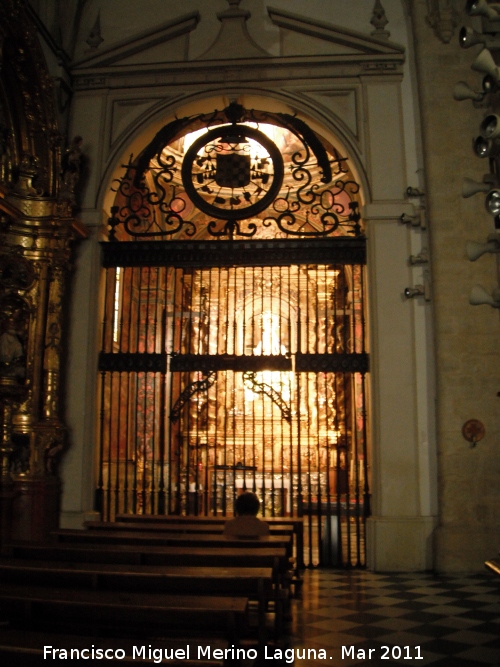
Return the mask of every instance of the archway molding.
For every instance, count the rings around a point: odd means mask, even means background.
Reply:
[[[347,152],[364,194],[364,218],[367,224],[373,420],[374,499],[368,548],[369,566],[381,571],[432,569],[432,534],[437,513],[436,498],[435,436],[433,431],[432,344],[425,331],[430,305],[403,299],[404,288],[420,281],[407,259],[414,251],[416,231],[399,224],[401,214],[416,215],[415,204],[404,196],[409,182],[402,106],[403,49],[388,45],[385,52],[339,57],[255,58],[223,61],[160,63],[137,72],[132,65],[115,70],[102,66],[74,71],[78,92],[75,97],[73,132],[85,136],[90,124],[89,109],[99,127],[101,146],[92,157],[95,173],[94,185],[88,189],[84,219],[99,232],[107,218],[112,195],[108,187],[132,152],[137,155],[155,131],[177,115],[186,115],[211,99],[226,99],[213,105],[223,109],[230,100],[241,95],[254,96],[303,114],[308,123]],[[87,330],[86,353],[75,366],[74,377],[77,384],[83,367],[87,386],[86,411],[93,417],[84,424],[78,410],[74,410],[75,443],[73,465],[92,457],[89,447],[94,438],[96,407],[94,403],[98,341],[96,317],[98,310],[99,252],[96,233],[93,245],[86,250],[92,270],[77,278],[77,299],[93,321],[89,328],[80,313],[75,311],[75,328],[80,323]],[[319,89],[331,96],[353,91],[356,123],[343,123],[340,112],[313,98]],[[149,106],[112,139],[112,105],[121,101],[141,107],[142,99]],[[74,494],[67,504],[72,507],[64,521],[79,521],[89,505]],[[155,84],[144,85],[142,76],[153,72]],[[81,495],[90,498],[91,478],[86,478],[87,491]]]
[[[369,200],[369,181],[359,144],[345,123],[335,114],[319,110],[297,95],[273,93],[264,89],[247,88],[243,91],[236,89],[228,91],[223,89],[207,91],[182,98],[170,99],[166,102],[161,102],[145,112],[128,127],[114,144],[104,165],[101,180],[95,196],[95,207],[106,215],[112,205],[113,195],[111,188],[112,182],[123,174],[123,164],[127,163],[131,155],[137,157],[144,148],[160,129],[177,118],[182,118],[201,113],[209,113],[216,109],[221,110],[227,107],[230,102],[234,101],[248,109],[256,109],[272,112],[280,112],[296,115],[305,122],[320,136],[337,148],[343,155],[347,156],[361,190],[364,206]]]

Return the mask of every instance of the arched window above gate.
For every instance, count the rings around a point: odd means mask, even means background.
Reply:
[[[137,158],[131,156],[122,177],[113,182],[112,188],[116,195],[108,227],[110,241],[203,239],[314,238],[337,236],[361,237],[359,186],[344,155],[314,132],[303,120],[289,114],[245,109],[233,102],[224,111],[178,119],[164,126]]]

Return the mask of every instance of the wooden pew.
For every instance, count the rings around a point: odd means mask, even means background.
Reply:
[[[74,543],[30,544],[19,542],[4,546],[3,555],[7,557],[74,562],[113,563],[144,565],[181,565],[237,567],[273,567],[276,572],[284,573],[288,570],[289,560],[286,549],[282,547],[253,548],[247,545],[242,550],[241,545],[236,548],[229,547],[191,548],[187,551],[185,547],[173,546],[157,546],[145,544],[110,544]]]
[[[105,628],[110,632],[118,632],[128,626],[131,634],[145,632],[150,636],[165,636],[166,631],[179,633],[191,629],[206,636],[225,636],[229,642],[237,645],[247,621],[248,599],[241,597],[171,595],[116,591],[92,590],[25,585],[0,582],[0,603],[3,613],[7,613],[10,620],[21,625],[53,631],[57,628],[63,631],[82,628],[94,633]]]
[[[258,540],[228,539],[218,533],[166,534],[156,529],[145,531],[129,529],[123,531],[115,528],[108,530],[56,531],[52,544],[12,544],[3,546],[0,561],[0,607],[9,619],[25,630],[65,633],[92,634],[102,632],[113,635],[118,628],[129,627],[132,633],[163,636],[165,625],[178,634],[193,628],[198,634],[223,636],[237,646],[247,622],[249,598],[258,601],[258,642],[261,649],[266,641],[265,618],[268,602],[274,603],[276,636],[281,633],[282,596],[277,584],[282,582],[289,566],[291,547],[290,531]],[[1,655],[8,657],[8,664],[28,664],[41,658],[35,646],[9,646],[7,640]]]
[[[157,522],[145,525],[142,521],[133,522],[131,521],[121,522],[88,521],[84,523],[84,528],[92,530],[118,530],[143,531],[174,534],[204,534],[223,535],[224,523],[208,523],[204,524],[197,522],[193,523],[189,521],[172,523],[168,522]],[[293,526],[274,525],[270,527],[270,535],[285,536],[289,537],[293,535]]]
[[[192,515],[163,515],[141,514],[118,514],[115,521],[122,522],[143,522],[148,525],[153,525],[158,523],[183,524],[216,525],[223,526],[229,517],[225,517],[220,515],[202,515],[198,516]],[[259,517],[264,521],[269,524],[270,528],[282,526],[287,527],[292,527],[295,539],[296,556],[297,564],[297,575],[304,567],[304,526],[302,517]]]
[[[256,599],[259,589],[270,595],[273,584],[273,568],[184,566],[145,566],[83,562],[45,561],[1,558],[0,563],[0,581],[39,585],[53,585],[61,587],[80,586],[95,590],[122,590],[148,592],[160,592],[193,594],[199,588],[199,595],[213,595],[220,591],[222,595],[227,595],[231,589],[235,595],[248,596],[251,591]]]
[[[182,517],[180,521],[174,520],[180,518],[176,516],[172,522],[167,516],[163,521],[155,520],[161,518],[156,516],[154,521],[131,520],[110,522],[98,521],[89,521],[84,523],[85,528],[89,530],[151,532],[159,534],[173,534],[186,535],[205,534],[222,535],[225,522],[220,520],[213,521],[211,516],[207,521]],[[270,524],[271,535],[284,536],[291,538],[296,534],[293,526],[289,521],[285,526],[277,522]],[[291,580],[296,590],[301,584],[301,574],[299,565],[296,559],[295,564],[295,576]]]
[[[136,532],[126,531],[103,530],[99,531],[64,529],[52,532],[53,537],[60,543],[66,543],[125,544],[153,545],[158,546],[179,546],[189,549],[196,547],[209,548],[213,547],[254,548],[285,547],[290,558],[292,554],[292,542],[290,536],[276,536],[272,535],[256,539],[242,539],[210,534],[159,534],[145,530]]]
[[[275,583],[284,590],[282,597],[288,598],[290,563],[287,551],[284,547],[253,548],[245,544],[243,549],[240,543],[237,547],[213,546],[202,548],[186,548],[182,546],[151,546],[147,544],[125,544],[114,543],[108,544],[78,543],[30,544],[20,542],[5,546],[3,552],[5,557],[30,559],[47,561],[52,560],[73,563],[79,562],[139,565],[212,567],[265,568],[272,569]]]
[[[230,567],[146,566],[100,563],[49,561],[43,561],[0,558],[0,582],[39,586],[52,586],[60,588],[81,588],[94,590],[137,591],[144,593],[159,593],[173,595],[243,597],[254,600],[258,603],[258,621],[259,643],[263,647],[266,638],[265,625],[265,615],[267,603],[272,601],[275,606],[275,635],[280,636],[282,628],[282,598],[271,568]]]
[[[161,547],[145,545],[133,545],[67,544],[47,545],[19,543],[10,545],[4,551],[4,558],[0,560],[0,570],[8,573],[12,563],[7,556],[22,567],[23,558],[31,569],[23,570],[22,576],[26,579],[37,576],[35,563],[42,561],[42,567],[49,566],[51,561],[65,568],[55,575],[60,585],[80,576],[80,584],[94,580],[95,589],[101,584],[111,588],[111,581],[119,582],[121,577],[129,578],[128,588],[140,589],[152,585],[155,591],[159,586],[171,592],[198,594],[203,584],[205,591],[214,594],[241,595],[258,600],[259,637],[262,644],[265,635],[264,620],[264,604],[272,600],[275,611],[274,636],[281,635],[284,611],[287,607],[289,595],[286,586],[289,559],[284,548],[261,549],[221,548],[193,549],[187,550],[183,547]],[[205,576],[199,577],[200,571],[207,572],[211,566],[211,581]],[[184,584],[176,584],[174,580],[178,574],[183,574]],[[142,572],[132,586],[134,568]],[[53,579],[50,571],[44,570],[48,582],[52,583]],[[155,587],[153,583],[155,579],[164,582]],[[260,585],[255,576],[257,567],[257,578],[263,579]],[[172,572],[172,577],[167,574],[165,568]],[[145,584],[138,584],[139,578]],[[267,574],[262,575],[262,567]]]

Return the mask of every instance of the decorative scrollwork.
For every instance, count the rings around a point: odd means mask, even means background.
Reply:
[[[113,216],[109,223],[110,227],[109,240],[115,240],[115,229],[121,222],[126,233],[135,238],[145,237],[150,238],[173,236],[183,229],[187,236],[193,236],[196,231],[196,227],[191,221],[182,219],[181,214],[186,207],[186,201],[181,197],[177,197],[177,186],[167,187],[172,182],[177,169],[175,157],[171,156],[164,158],[159,155],[157,162],[159,167],[151,167],[149,171],[153,184],[153,190],[148,186],[145,175],[137,184],[136,175],[138,167],[133,164],[131,155],[128,165],[123,165],[126,171],[123,177],[114,181],[113,191],[119,195],[119,200],[124,202],[122,206],[113,207]]]
[[[233,102],[225,111],[176,120],[162,128],[137,159],[130,158],[122,178],[115,180],[112,189],[117,194],[109,223],[109,241],[125,238],[191,238],[203,231],[209,239],[257,238],[260,227],[271,227],[287,237],[322,237],[343,235],[358,236],[362,234],[358,200],[359,186],[353,179],[345,158],[332,145],[326,149],[324,143],[303,120],[288,114],[247,110]],[[191,135],[186,144],[189,133],[204,129],[200,136]]]
[[[208,225],[208,233],[214,237],[224,237],[232,239],[236,236],[241,237],[252,238],[256,233],[257,229],[257,225],[251,222],[247,224],[246,232],[243,230],[238,221],[234,220],[230,220],[225,222],[222,228],[217,229],[218,223],[215,221],[211,221]]]
[[[214,371],[209,371],[204,379],[194,381],[185,387],[173,407],[170,414],[170,420],[174,423],[178,421],[180,417],[183,408],[195,394],[207,391],[215,382],[217,373]]]
[[[291,424],[291,409],[284,400],[278,391],[277,391],[269,384],[257,381],[257,373],[249,371],[243,373],[243,378],[245,386],[257,394],[263,394],[270,398],[280,410],[284,420]]]
[[[314,182],[308,190],[305,186],[311,183],[311,174],[304,168],[298,166],[292,175],[299,180],[307,179],[307,183],[299,188],[298,195],[298,200],[290,200],[289,191],[286,196],[275,200],[272,207],[278,215],[268,215],[264,221],[264,226],[269,226],[274,223],[282,231],[291,236],[312,237],[330,236],[341,227],[346,234],[357,236],[361,234],[360,217],[358,209],[358,202],[350,198],[359,192],[359,184],[352,180],[344,181],[339,179],[332,186],[320,190],[318,184]]]

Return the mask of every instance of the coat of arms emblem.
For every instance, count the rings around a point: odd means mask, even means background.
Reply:
[[[234,189],[246,187],[250,183],[251,171],[251,160],[250,155],[233,153],[227,154],[218,154],[216,157],[216,171],[215,180],[218,186]]]

